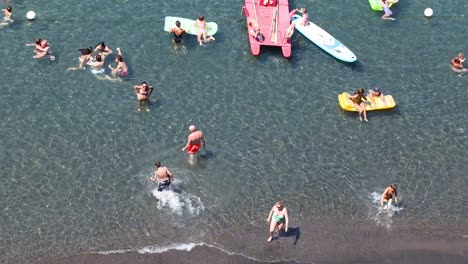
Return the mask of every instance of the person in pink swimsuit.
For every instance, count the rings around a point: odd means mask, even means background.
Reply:
[[[197,40],[201,46],[205,41],[205,43],[211,40],[215,40],[216,39],[212,36],[210,36],[207,38],[206,26],[207,24],[205,20],[204,16],[199,16],[195,23],[195,26],[198,26],[197,39]],[[203,42],[202,41],[203,39]]]
[[[302,15],[303,20],[300,24],[303,26],[307,26],[309,24],[309,20],[308,13],[306,8],[302,8],[300,9],[295,9],[296,12],[300,12]]]

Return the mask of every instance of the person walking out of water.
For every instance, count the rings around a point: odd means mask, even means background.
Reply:
[[[288,212],[284,204],[283,200],[278,200],[274,206],[271,209],[268,216],[267,220],[270,224],[269,234],[268,242],[272,241],[275,228],[277,228],[278,232],[278,240],[284,227],[285,232],[289,231],[288,230],[289,219],[288,218]]]
[[[128,74],[128,68],[125,62],[124,62],[122,54],[120,48],[116,48],[117,52],[118,50],[118,55],[115,60],[115,61],[117,64],[115,68],[110,65],[108,66],[111,70],[112,75],[116,80],[119,76],[121,78],[127,76]]]
[[[359,111],[359,115],[360,121],[363,121],[362,116],[363,115],[365,121],[367,122],[366,104],[365,104],[364,100],[367,101],[367,99],[364,95],[364,90],[363,88],[359,88],[354,94],[354,95],[348,97],[348,99],[352,101],[354,105],[355,108]]]
[[[147,82],[143,81],[140,85],[136,85],[134,86],[134,90],[136,94],[138,102],[138,106],[137,110],[140,111],[144,106],[146,110],[148,112],[149,112],[148,105],[149,98],[154,88],[153,86],[148,86]]]
[[[459,53],[457,56],[452,59],[450,64],[453,71],[457,73],[464,73],[468,72],[468,69],[464,68],[463,63],[465,60],[464,55],[463,53]]]
[[[162,164],[158,161],[155,162],[156,170],[153,176],[149,179],[157,183],[159,180],[158,191],[168,190],[171,183],[174,179],[172,174],[167,167],[160,165]]]
[[[190,134],[187,139],[187,143],[182,150],[183,151],[187,150],[188,154],[192,155],[197,154],[202,144],[203,145],[203,149],[205,149],[205,139],[203,135],[202,131],[196,129],[195,125],[191,125],[189,128]]]
[[[384,207],[386,203],[387,204],[387,208],[390,208],[390,205],[391,207],[393,196],[395,200],[395,204],[397,204],[398,200],[397,189],[397,184],[393,183],[388,187],[387,187],[382,195],[381,200],[381,206]]]
[[[212,36],[209,36],[207,39],[207,24],[205,20],[204,16],[199,16],[195,23],[194,22],[195,26],[198,26],[197,39],[200,45],[202,45],[202,41],[205,43],[211,40],[215,40],[216,39]]]

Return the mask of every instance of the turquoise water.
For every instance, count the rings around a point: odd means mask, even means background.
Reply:
[[[242,251],[242,245],[220,243],[226,234],[249,235],[261,245],[249,253],[258,259],[271,259],[263,250],[268,228],[265,222],[269,210],[279,196],[283,198],[290,213],[292,227],[302,227],[302,237],[318,232],[317,227],[333,232],[337,227],[330,223],[346,221],[391,229],[409,228],[417,235],[422,229],[456,229],[446,237],[468,234],[466,205],[467,173],[467,77],[454,74],[448,66],[451,57],[466,50],[467,5],[464,1],[401,1],[393,10],[397,21],[382,21],[381,13],[370,11],[367,1],[290,1],[290,8],[307,6],[311,20],[337,38],[358,56],[355,64],[340,63],[297,33],[293,36],[293,54],[290,60],[283,59],[280,48],[263,48],[259,57],[250,55],[244,20],[240,18],[242,1],[87,1],[66,4],[62,1],[25,1],[12,1],[14,24],[0,29],[1,63],[0,107],[1,111],[0,186],[0,258],[2,263],[24,262],[44,256],[59,256],[153,245],[216,241],[223,246]],[[130,69],[130,76],[122,82],[98,81],[88,70],[72,72],[65,70],[78,64],[78,49],[94,45],[103,40],[112,50],[119,46]],[[369,123],[360,123],[357,114],[343,113],[338,106],[337,95],[344,91],[352,92],[359,87],[369,89],[378,85],[384,93],[392,94],[398,105],[392,112],[368,113]],[[195,18],[201,14],[220,26],[214,43],[199,47],[194,36],[186,38],[186,49],[174,49],[169,35],[162,30],[165,16]],[[152,192],[156,186],[149,181],[156,158],[171,169],[176,179],[174,197],[161,197],[158,203]],[[205,133],[208,151],[192,166],[182,151],[190,124],[195,124]],[[389,183],[398,182],[402,208],[391,217],[381,217],[374,200]],[[136,102],[132,87],[143,80],[155,86],[149,113],[136,111]],[[47,39],[56,58],[54,62],[33,60],[33,48],[23,45],[37,37]],[[36,10],[37,20],[27,21],[24,16],[28,10]],[[434,18],[428,19],[422,15],[427,6],[434,8]],[[313,254],[301,253],[297,259],[313,260]]]

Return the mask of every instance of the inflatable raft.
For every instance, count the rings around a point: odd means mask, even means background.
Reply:
[[[385,95],[385,97],[386,105],[380,97],[376,98],[374,96],[375,102],[375,106],[372,106],[370,99],[368,97],[368,101],[366,101],[366,110],[368,111],[383,110],[388,110],[392,109],[396,107],[396,103],[391,95]],[[338,95],[338,100],[341,108],[346,111],[357,112],[358,112],[358,110],[354,108],[354,104],[353,103],[348,97],[352,95],[348,94],[350,93],[344,92],[343,93]]]

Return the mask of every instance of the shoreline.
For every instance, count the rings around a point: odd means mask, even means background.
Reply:
[[[148,246],[132,249],[114,250],[80,254],[62,257],[47,257],[40,260],[37,264],[42,264],[115,263],[214,263],[313,263],[321,264],[350,263],[374,263],[381,262],[386,263],[411,264],[468,263],[468,236],[459,228],[453,228],[447,227],[418,229],[414,228],[388,229],[375,226],[370,226],[365,223],[339,224],[332,224],[335,228],[331,230],[329,222],[318,224],[303,224],[299,227],[291,227],[288,234],[270,243],[266,242],[265,228],[252,227],[242,231],[238,230],[226,230],[210,242],[204,242],[180,244],[171,244],[164,246]]]

